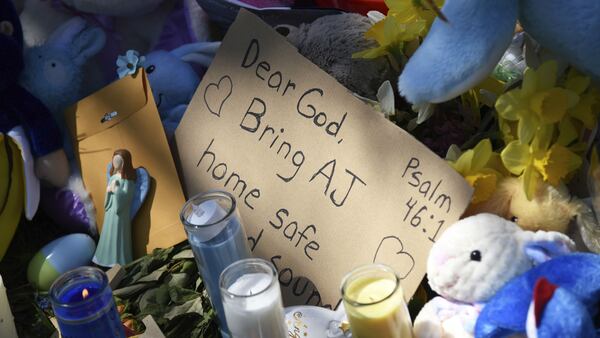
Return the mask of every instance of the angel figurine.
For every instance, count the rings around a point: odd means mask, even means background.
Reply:
[[[107,169],[107,183],[104,208],[105,212],[103,226],[98,245],[93,260],[96,265],[107,267],[111,267],[116,264],[125,265],[133,260],[132,246],[131,223],[142,204],[148,192],[150,180],[147,170],[142,167],[134,169],[130,152],[124,148],[115,151]]]

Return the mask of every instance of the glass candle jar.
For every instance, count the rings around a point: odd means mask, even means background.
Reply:
[[[200,273],[202,277],[211,302],[217,313],[220,322],[222,334],[227,335],[227,323],[223,308],[219,286],[219,277],[223,270],[231,264],[239,260],[251,257],[247,242],[247,237],[241,222],[235,198],[228,192],[214,191],[203,194],[196,195],[186,202],[181,211],[180,215]]]
[[[285,338],[287,334],[287,327],[285,321],[283,306],[278,276],[274,266],[270,263],[261,259],[245,259],[232,264],[223,271],[220,278],[220,286],[224,309],[232,338]]]
[[[342,294],[344,306],[349,320],[353,338],[368,338],[372,337],[385,338],[412,338],[412,326],[410,316],[405,302],[399,276],[389,267],[378,263],[357,268],[348,274],[344,279],[342,285]]]
[[[95,338],[113,337],[124,338],[125,332],[114,302],[113,295],[106,274],[99,269],[91,267],[82,267],[63,273],[52,285],[49,292],[51,302],[59,327],[62,336],[66,338],[82,337]]]

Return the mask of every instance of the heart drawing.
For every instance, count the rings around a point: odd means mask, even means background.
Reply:
[[[415,265],[415,261],[411,254],[405,251],[402,241],[397,236],[386,236],[381,241],[376,251],[373,259],[373,263],[382,263],[391,266],[399,273],[400,279],[405,279],[412,271]]]
[[[210,83],[205,89],[204,96],[204,101],[209,111],[213,114],[219,117],[224,104],[231,95],[233,85],[232,80],[229,75],[224,75],[226,76],[221,77],[218,82],[214,83]]]

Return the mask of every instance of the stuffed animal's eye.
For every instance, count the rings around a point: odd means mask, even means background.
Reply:
[[[518,222],[518,217],[514,216],[510,218],[510,220],[515,223]]]
[[[13,24],[9,21],[0,21],[0,34],[2,34],[8,36],[12,36],[14,31],[14,28]]]
[[[481,261],[481,252],[479,250],[475,250],[470,253],[470,260],[475,261]]]
[[[155,70],[156,67],[153,65],[151,65],[146,68],[146,73],[150,74],[151,73]]]

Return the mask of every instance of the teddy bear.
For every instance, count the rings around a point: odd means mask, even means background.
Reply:
[[[432,299],[425,305],[416,318],[414,324],[415,338],[442,337],[472,337],[477,319],[486,302],[496,294],[509,280],[527,271],[533,267],[554,257],[570,253],[574,247],[573,241],[565,235],[557,232],[535,231],[524,231],[515,223],[493,214],[482,213],[459,220],[447,229],[433,245],[427,260],[427,273],[429,284],[440,296]]]
[[[564,185],[556,187],[546,183],[540,185],[532,199],[528,200],[519,178],[507,177],[500,180],[496,189],[489,199],[483,202],[471,205],[467,211],[467,215],[482,213],[493,213],[513,221],[525,230],[538,231],[536,230],[555,231],[566,233],[570,222],[584,209],[584,205],[570,195],[568,189]]]
[[[600,37],[600,1],[578,0],[566,1],[558,0],[510,0],[506,1],[486,0],[471,1],[467,0],[446,0],[442,10],[447,20],[436,19],[422,44],[409,60],[398,80],[398,89],[401,95],[417,107],[422,107],[432,103],[440,103],[454,98],[472,88],[484,80],[498,63],[511,41],[518,18],[525,31],[546,48],[596,80],[600,81]]]
[[[364,33],[370,29],[372,24],[369,18],[358,14],[348,13],[322,16],[309,24],[302,24],[297,27],[286,25],[280,25],[275,28],[286,36],[288,40],[297,48],[298,52],[325,71],[352,92],[370,99],[376,99],[377,91],[381,84],[395,75],[388,60],[382,57],[370,60],[366,59],[352,58],[352,54],[367,49],[374,47],[375,42],[364,37]]]

